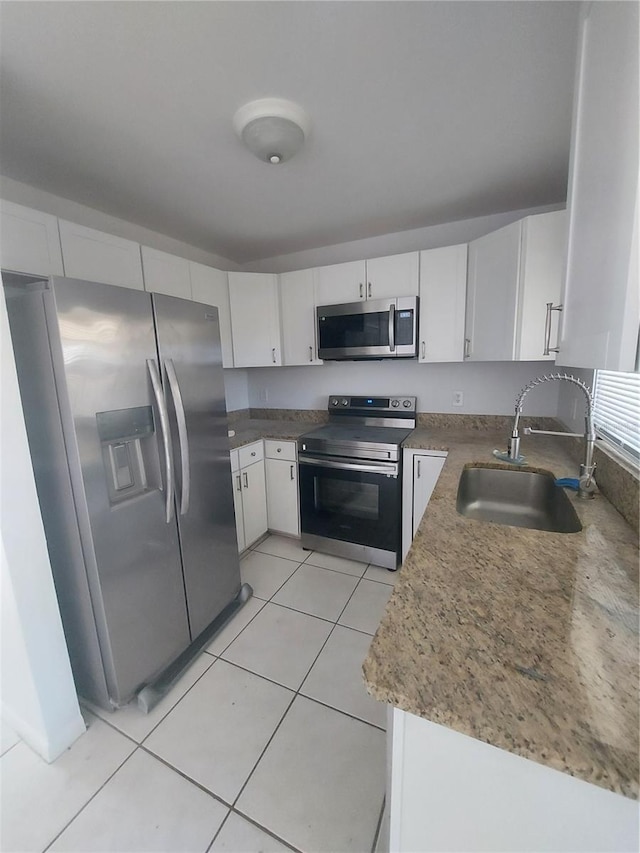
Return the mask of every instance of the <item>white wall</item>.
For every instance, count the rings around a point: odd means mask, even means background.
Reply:
[[[515,400],[519,390],[533,378],[550,370],[547,363],[532,362],[512,363],[451,363],[427,365],[409,359],[398,364],[388,361],[358,362],[329,362],[316,367],[249,368],[249,401],[252,408],[326,409],[328,396],[333,393],[351,395],[375,394],[382,395],[417,395],[419,412],[511,415],[514,411]],[[560,383],[550,383],[539,388],[528,398],[525,413],[540,416],[557,416]],[[453,407],[452,402],[453,391],[463,391],[463,407]]]
[[[224,376],[226,407],[228,412],[249,408],[249,388],[247,371],[244,369],[224,369]]]
[[[135,224],[109,215],[37,188],[0,175],[0,198],[38,210],[66,220],[151,247],[181,257],[226,271],[238,269],[238,265],[231,261],[218,255],[198,248]]]
[[[583,433],[585,428],[585,396],[579,388],[567,382],[558,382],[559,389],[558,410],[558,418],[568,427],[569,431]],[[551,372],[566,373],[572,375],[586,383],[593,392],[594,380],[594,369],[568,368],[560,367]]]
[[[327,246],[255,261],[244,265],[242,270],[276,273],[356,260],[378,257],[412,251],[422,250],[468,242],[526,216],[565,208],[565,204],[558,204],[512,211],[383,235],[377,237]]]
[[[0,293],[0,324],[2,415],[0,438],[0,513],[2,617],[2,716],[26,742],[48,761],[52,761],[84,731],[84,724],[79,708],[55,592],[44,531],[40,513],[23,416],[4,297]]]

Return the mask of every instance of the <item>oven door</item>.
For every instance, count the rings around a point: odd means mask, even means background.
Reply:
[[[305,456],[301,454],[299,458],[301,533],[348,542],[395,553],[399,553],[401,526],[401,488],[400,463],[377,462],[336,457],[324,458]]]

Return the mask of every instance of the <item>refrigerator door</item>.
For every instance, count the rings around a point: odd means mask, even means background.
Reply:
[[[152,380],[158,369],[151,299],[149,294],[118,287],[67,279],[52,279],[52,289],[44,297],[56,385],[81,539],[104,665],[111,697],[118,705],[129,700],[135,691],[174,660],[190,644],[177,530],[174,518],[167,522],[167,507],[173,516],[172,499],[167,500],[167,475],[171,462],[168,436],[162,427],[164,405],[158,376],[156,397]]]
[[[214,307],[169,296],[152,294],[164,388],[168,402],[175,466],[176,509],[191,635],[194,640],[238,593],[241,585],[236,535],[218,312]]]

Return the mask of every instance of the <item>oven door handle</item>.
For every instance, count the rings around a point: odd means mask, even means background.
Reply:
[[[300,456],[298,461],[300,465],[306,465],[327,468],[385,475],[397,478],[399,473],[399,464],[389,463],[357,462],[349,460],[343,460],[319,458],[315,457]]]

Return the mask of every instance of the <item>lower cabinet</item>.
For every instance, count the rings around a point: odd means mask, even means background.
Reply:
[[[265,440],[265,460],[268,528],[272,531],[299,537],[300,531],[296,443],[292,441],[283,441]]]
[[[403,538],[402,559],[404,561],[425,511],[445,461],[447,455],[445,451],[428,451],[405,449],[403,453]]]
[[[267,531],[267,508],[263,442],[259,441],[231,452],[231,461],[234,491],[234,502],[239,552],[242,552]]]

